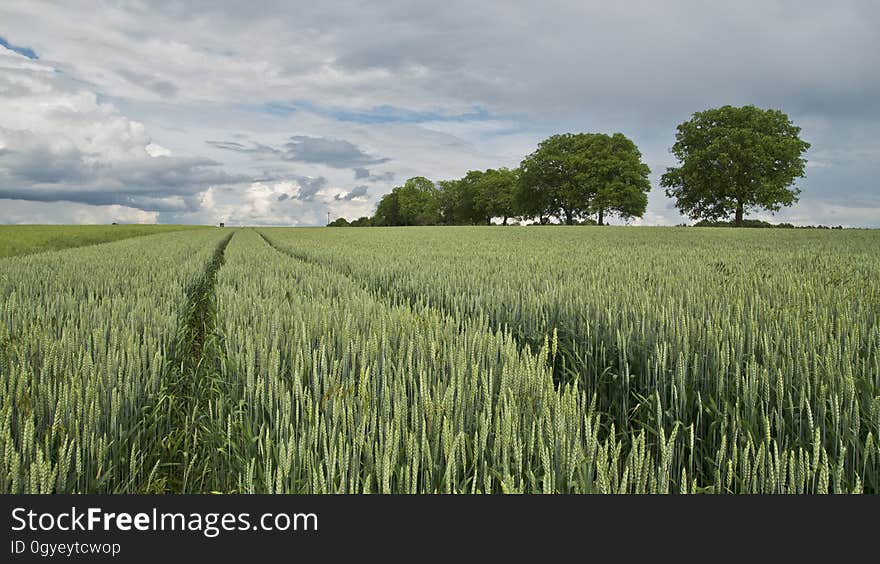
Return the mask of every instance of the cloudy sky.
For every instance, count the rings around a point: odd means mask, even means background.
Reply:
[[[880,5],[872,1],[596,2],[433,1],[228,2],[224,0],[59,3],[28,0],[0,2],[0,223],[47,223],[142,222],[317,225],[328,217],[371,215],[380,196],[410,176],[423,175],[436,180],[459,177],[470,169],[515,165],[545,137],[559,132],[623,132],[637,143],[652,171],[653,190],[643,224],[676,224],[684,221],[658,186],[658,178],[673,161],[669,153],[676,125],[696,111],[725,104],[770,106],[787,112],[812,146],[800,204],[777,214],[773,220],[880,227]]]

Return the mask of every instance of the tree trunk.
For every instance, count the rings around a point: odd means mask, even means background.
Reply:
[[[543,215],[539,215],[539,224],[542,225],[546,225],[547,221],[546,217]]]
[[[565,221],[566,225],[573,225],[573,216],[572,211],[568,209],[564,209]]]
[[[735,227],[742,227],[743,221],[743,203],[740,201],[738,201],[735,216]]]
[[[604,210],[603,208],[599,208],[598,213],[598,225],[600,226],[604,225]]]
[[[508,218],[507,216],[503,216],[503,220],[502,225],[506,226],[507,224]]]

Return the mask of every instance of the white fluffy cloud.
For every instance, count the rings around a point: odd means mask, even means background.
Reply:
[[[218,163],[202,157],[172,157],[170,151],[151,141],[144,125],[123,115],[117,108],[50,65],[32,60],[0,46],[0,158],[0,198],[48,202],[66,201],[97,205],[123,205],[147,211],[186,210],[194,206],[194,197],[210,185],[244,181],[245,177],[230,176],[221,170]]]
[[[224,222],[228,225],[316,225],[326,222],[326,212],[330,212],[332,217],[344,216],[354,218],[371,214],[373,206],[360,190],[355,189],[348,193],[338,188],[324,187],[317,189],[310,185],[311,178],[277,182],[254,182],[247,186],[221,186],[209,188],[201,194],[200,205],[197,211],[179,216],[182,221],[209,224]],[[354,196],[347,198],[352,192]]]

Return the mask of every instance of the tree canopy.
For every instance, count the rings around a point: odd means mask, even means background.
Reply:
[[[661,180],[667,196],[675,198],[677,209],[694,219],[719,220],[733,215],[735,224],[740,227],[747,211],[761,209],[776,211],[797,201],[800,190],[792,185],[798,177],[803,177],[806,161],[802,155],[811,145],[799,138],[800,128],[794,125],[786,114],[778,110],[763,110],[752,105],[737,107],[727,106],[695,113],[692,118],[677,127],[676,141],[671,150],[681,165],[668,168]]]
[[[641,155],[635,144],[620,132],[612,135],[593,133],[555,135],[541,142],[537,150],[522,160],[521,167],[519,193],[516,200],[526,215],[537,216],[542,224],[551,216],[561,217],[567,225],[596,214],[598,224],[602,225],[607,215],[616,214],[626,218],[643,215],[647,204],[647,194],[650,190],[649,169],[641,160]]]
[[[517,216],[515,196],[518,180],[518,171],[504,168],[481,171],[470,170],[462,179],[441,181],[439,185],[441,190],[440,203],[443,224],[488,224],[496,217],[502,218],[502,223],[506,224],[508,219]]]
[[[433,225],[438,223],[440,218],[439,196],[437,188],[433,182],[423,177],[414,177],[407,180],[403,186],[395,187],[391,193],[385,195],[380,201],[373,221],[374,225],[392,226],[397,225]]]

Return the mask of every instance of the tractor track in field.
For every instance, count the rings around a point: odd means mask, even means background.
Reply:
[[[159,427],[154,431],[157,439],[150,461],[153,469],[146,488],[149,493],[201,493],[212,490],[210,482],[212,454],[217,452],[217,438],[212,431],[210,415],[212,402],[222,391],[215,376],[215,367],[220,350],[216,330],[216,312],[215,290],[217,275],[225,260],[225,250],[235,233],[233,232],[220,241],[203,273],[190,287],[178,330],[173,355],[157,399],[147,418]]]

